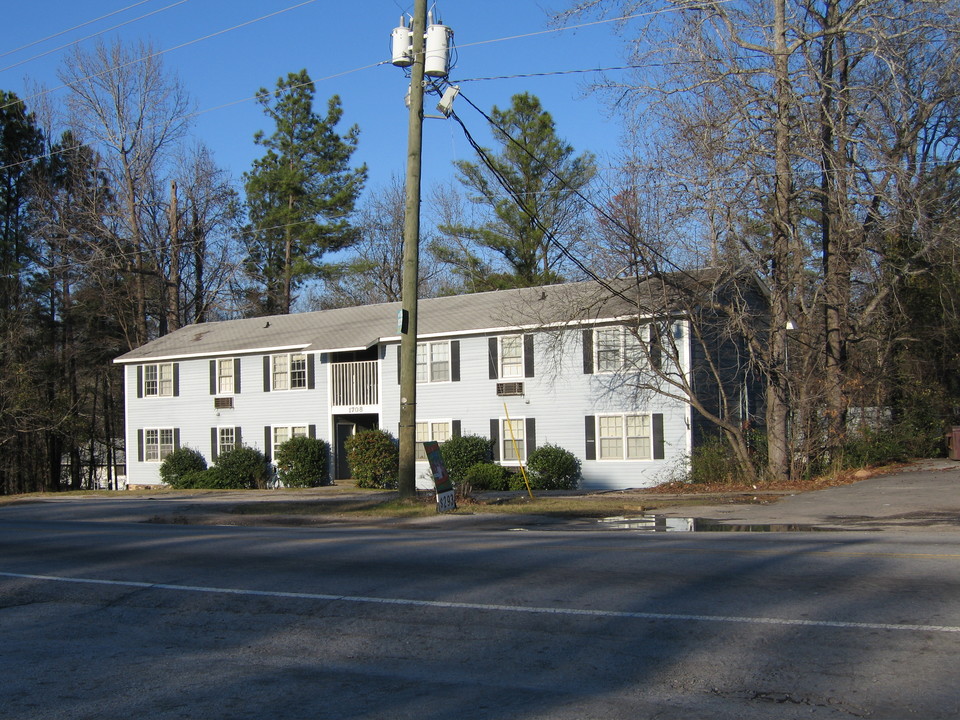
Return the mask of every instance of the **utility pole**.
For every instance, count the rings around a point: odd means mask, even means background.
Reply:
[[[177,201],[177,180],[170,180],[170,201],[169,214],[170,236],[170,276],[168,286],[168,308],[166,309],[168,317],[168,331],[179,329],[180,287],[180,253],[179,230],[179,215]]]
[[[408,147],[405,187],[406,192],[404,226],[403,271],[401,295],[401,309],[398,322],[401,337],[400,356],[399,478],[398,487],[400,498],[410,498],[416,495],[416,420],[417,390],[416,383],[418,287],[419,259],[422,139],[425,62],[425,41],[427,0],[415,0],[412,27],[412,57],[409,114]]]

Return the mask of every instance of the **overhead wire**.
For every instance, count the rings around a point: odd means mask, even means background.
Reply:
[[[33,41],[19,47],[0,53],[0,58],[16,53],[34,46],[56,38],[73,31],[108,18],[152,1],[154,0],[140,0],[140,1],[93,19],[84,22],[74,26]]]
[[[103,76],[115,71],[189,46],[276,16],[313,3],[318,0],[303,0],[303,1],[276,11],[194,39],[141,57],[119,65],[110,67],[102,72],[93,74],[77,79],[76,83]],[[18,104],[24,104],[28,101],[67,88],[70,84],[64,84],[51,89],[47,89],[24,98],[19,98],[4,105],[0,105],[0,110]]]
[[[157,9],[143,15],[136,17],[67,43],[4,67],[0,69],[0,73],[54,53],[80,43],[84,41],[138,21],[165,11],[189,1],[190,0],[178,0],[162,8]]]

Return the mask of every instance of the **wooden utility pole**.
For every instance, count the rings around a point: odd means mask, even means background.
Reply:
[[[167,325],[169,332],[179,328],[180,294],[180,252],[179,229],[179,216],[177,200],[177,180],[170,180],[170,189],[169,225],[170,229],[170,275],[168,285],[167,304]]]
[[[408,143],[405,189],[406,193],[404,225],[403,270],[401,297],[401,310],[397,325],[401,335],[400,362],[399,464],[398,490],[401,498],[415,497],[416,492],[416,392],[417,329],[421,172],[425,55],[424,40],[426,26],[427,0],[415,0],[412,28],[413,63],[411,67]]]

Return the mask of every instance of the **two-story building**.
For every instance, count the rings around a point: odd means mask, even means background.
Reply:
[[[516,466],[537,446],[548,442],[565,448],[582,459],[583,487],[616,489],[654,485],[687,460],[695,431],[690,405],[677,397],[633,391],[628,378],[652,360],[646,341],[653,326],[671,334],[673,373],[690,373],[689,325],[681,315],[652,325],[625,296],[612,295],[591,282],[420,300],[419,306],[417,440],[440,440],[473,433],[491,439],[495,461]],[[333,479],[350,477],[343,450],[345,439],[361,429],[382,428],[397,436],[400,404],[398,302],[289,315],[211,322],[184,327],[115,359],[125,368],[127,475],[129,486],[158,485],[160,463],[175,447],[188,446],[200,451],[210,462],[227,449],[242,444],[260,449],[270,459],[283,441],[301,435],[323,438],[331,444]],[[429,476],[425,460],[417,482],[426,488]]]

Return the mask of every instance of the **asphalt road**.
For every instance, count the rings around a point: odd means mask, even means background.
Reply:
[[[960,716],[960,533],[659,534],[549,531],[485,532],[446,529],[250,528],[32,519],[24,507],[0,515],[0,719],[103,718],[415,718],[422,720],[486,718],[565,719],[712,718],[955,718]]]

